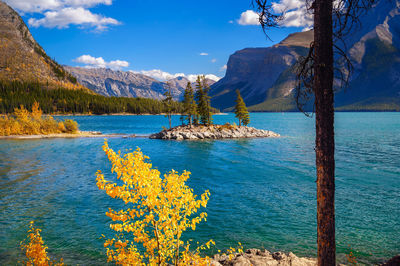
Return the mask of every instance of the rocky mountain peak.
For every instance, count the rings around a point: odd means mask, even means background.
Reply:
[[[294,33],[290,34],[283,40],[279,43],[275,45],[274,46],[274,47],[285,46],[294,46],[310,48],[310,42],[313,40],[314,36],[314,32],[313,30],[309,30],[307,31]]]

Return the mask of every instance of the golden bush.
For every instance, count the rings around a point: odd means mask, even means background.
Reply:
[[[203,246],[191,251],[189,243],[184,243],[181,239],[183,232],[190,228],[195,231],[197,224],[206,219],[207,215],[204,211],[196,216],[197,211],[202,207],[206,207],[210,194],[207,189],[199,198],[193,194],[193,190],[185,184],[191,173],[186,171],[181,174],[173,170],[161,177],[157,169],[152,168],[152,164],[147,161],[148,157],[144,155],[139,148],[135,151],[122,156],[120,152],[116,153],[105,142],[103,149],[112,164],[112,171],[122,183],[121,185],[106,180],[100,170],[95,174],[98,188],[105,191],[110,197],[121,199],[129,208],[117,211],[110,208],[105,214],[113,220],[110,228],[119,233],[116,238],[106,240],[103,246],[107,248],[108,260],[123,265],[205,265],[209,264],[209,258],[200,256],[200,250],[206,248],[215,243],[211,240]],[[125,238],[124,232],[131,236],[134,241]]]
[[[27,135],[46,134],[69,133],[78,133],[78,126],[77,122],[70,119],[63,121],[59,121],[55,120],[52,116],[43,116],[42,111],[39,106],[39,103],[35,102],[32,107],[32,112],[29,112],[25,107],[21,105],[20,108],[15,108],[13,114],[9,116],[7,115],[0,117],[0,136],[19,135]]]
[[[69,119],[68,119],[64,121],[65,132],[70,133],[76,133],[78,130],[78,123],[76,121]]]
[[[64,265],[62,259],[58,262],[51,261],[46,251],[48,247],[44,245],[44,242],[40,234],[41,230],[34,227],[34,223],[35,222],[31,221],[27,239],[21,243],[21,248],[24,252],[26,256],[27,260],[22,262],[24,265],[33,266],[46,266],[55,265],[59,266]]]

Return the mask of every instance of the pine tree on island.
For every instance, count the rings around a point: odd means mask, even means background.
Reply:
[[[245,127],[246,126],[249,124],[250,120],[249,113],[246,106],[244,101],[240,94],[240,90],[236,90],[237,96],[235,108],[235,117],[239,119],[239,125],[240,127],[242,123]]]
[[[167,86],[167,90],[164,94],[165,98],[163,101],[163,102],[165,109],[165,116],[168,117],[169,123],[169,128],[171,129],[172,126],[171,125],[172,114],[175,110],[173,102],[173,98],[172,98],[170,86],[168,82],[166,84]]]
[[[197,111],[200,117],[200,122],[204,125],[208,125],[212,124],[212,120],[211,107],[210,101],[211,97],[207,95],[210,89],[210,88],[206,82],[205,78],[204,74],[203,76],[197,76],[196,87],[196,88]]]
[[[188,120],[188,124],[192,127],[193,119],[193,117],[197,115],[197,106],[196,102],[194,98],[194,92],[190,82],[188,82],[186,88],[184,92],[183,106],[184,110],[183,116],[187,118],[185,119]]]

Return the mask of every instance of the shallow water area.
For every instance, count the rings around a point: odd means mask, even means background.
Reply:
[[[235,139],[194,141],[169,141],[143,138],[130,138],[116,137],[108,139],[110,147],[123,152],[140,147],[162,173],[173,169],[178,171],[189,170],[192,174],[188,182],[197,195],[209,188],[211,195],[207,209],[208,218],[206,223],[202,222],[195,232],[188,232],[187,238],[192,238],[202,243],[210,239],[215,240],[216,246],[212,252],[242,243],[245,248],[265,248],[272,251],[291,251],[300,256],[316,256],[316,200],[314,134],[314,119],[305,117],[302,113],[251,113],[251,126],[280,133],[282,138]],[[103,234],[111,238],[114,234],[109,229],[109,220],[105,213],[109,207],[121,206],[117,201],[110,198],[97,188],[94,173],[100,168],[111,179],[110,164],[101,148],[104,140],[100,138],[78,138],[70,139],[0,140],[0,237],[2,241],[0,248],[0,265],[14,264],[23,257],[18,245],[26,236],[27,224],[33,219],[42,230],[42,235],[51,255],[57,258],[63,257],[66,264],[100,265],[106,263],[105,250],[99,237]],[[338,258],[345,263],[345,255],[351,249],[360,262],[376,263],[400,253],[400,113],[336,113],[335,121],[336,139],[336,230]],[[160,131],[168,122],[164,116],[73,116],[83,131],[99,131],[105,134],[135,134],[141,136]],[[214,123],[236,122],[233,114],[214,116]],[[173,125],[179,125],[179,116],[173,116]]]

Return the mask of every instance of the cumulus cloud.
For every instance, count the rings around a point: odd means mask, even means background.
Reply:
[[[213,63],[217,62],[217,59],[214,58],[210,61]]]
[[[88,10],[81,7],[75,8],[70,7],[55,11],[48,11],[44,13],[44,17],[40,19],[30,18],[28,21],[29,24],[34,27],[38,27],[43,26],[49,28],[68,28],[70,24],[76,25],[80,25],[84,26],[93,27],[97,30],[102,30],[106,29],[108,25],[116,25],[121,24],[117,20],[92,13]]]
[[[208,53],[205,52],[201,52],[200,55],[203,56],[208,56]]]
[[[205,74],[205,78],[215,81],[218,81],[222,78],[220,77],[219,77],[213,74]],[[189,74],[191,75],[187,75],[186,77],[190,82],[194,82],[196,81],[198,76],[203,74]]]
[[[313,16],[307,11],[306,4],[306,0],[281,0],[278,2],[273,2],[272,7],[273,11],[277,13],[284,13],[284,18],[282,22],[281,21],[281,26],[286,27],[301,27],[305,30],[311,29],[313,25]],[[243,25],[259,25],[259,14],[252,10],[247,10],[241,14],[240,18],[237,20],[238,24]]]
[[[79,63],[84,64],[84,67],[93,68],[109,68],[115,70],[119,70],[125,67],[129,67],[129,62],[120,60],[115,60],[107,62],[101,57],[97,57],[97,58],[90,55],[82,55],[74,60],[74,61]]]
[[[179,77],[183,77],[187,78],[190,82],[195,82],[197,78],[198,75],[204,75],[202,74],[189,74],[187,75],[183,73],[177,73],[173,74],[163,71],[159,69],[152,69],[154,70],[130,71],[134,73],[139,73],[156,79],[161,81],[165,81]],[[221,79],[221,78],[213,74],[205,74],[205,77],[212,80],[217,81]]]
[[[248,10],[244,12],[243,12],[238,20],[238,24],[243,25],[259,25],[259,14],[252,10]]]
[[[222,66],[219,70],[219,71],[224,72],[222,71],[226,71],[227,67],[227,65]]]
[[[109,25],[117,25],[121,23],[115,19],[98,14],[92,13],[88,8],[96,6],[100,4],[107,5],[111,5],[113,0],[32,0],[28,1],[24,0],[5,0],[8,4],[22,13],[36,13],[44,15],[40,18],[35,18],[33,17],[28,20],[29,25],[35,27],[43,26],[49,28],[67,28],[71,25],[78,25],[82,27],[91,27],[99,31],[106,29]]]
[[[313,16],[307,11],[306,4],[305,0],[282,0],[278,3],[273,3],[272,6],[273,10],[278,13],[284,13],[284,19],[282,22],[282,26],[289,27],[301,27],[309,29],[313,26]]]

